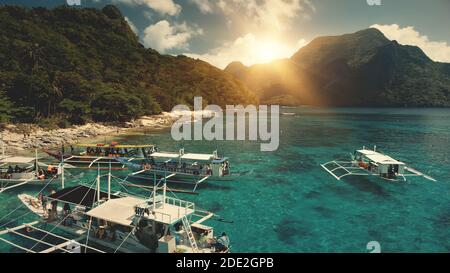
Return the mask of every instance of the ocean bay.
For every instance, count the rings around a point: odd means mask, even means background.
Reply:
[[[211,221],[217,235],[224,231],[231,237],[232,252],[368,252],[366,246],[369,241],[379,241],[382,252],[448,252],[450,248],[450,206],[449,164],[450,148],[450,109],[352,108],[301,108],[283,108],[281,112],[292,112],[296,115],[280,117],[280,148],[274,152],[261,152],[257,141],[188,141],[176,142],[171,139],[170,130],[148,131],[143,134],[124,137],[118,142],[156,144],[163,150],[175,151],[182,147],[191,152],[211,152],[217,148],[220,155],[230,157],[231,171],[237,175],[228,181],[211,181],[200,185],[198,195],[176,194],[180,198],[195,202],[199,208],[211,211],[234,223]],[[321,168],[320,164],[336,158],[345,158],[356,149],[376,145],[381,150],[436,178],[438,182],[432,182],[418,178],[408,178],[408,182],[390,182],[372,177],[349,177],[338,182]],[[22,192],[37,193],[40,189],[36,186],[27,186],[0,196],[2,217],[20,205],[17,195]],[[76,176],[76,181],[90,182],[95,177],[97,171],[80,171]],[[0,221],[0,226],[28,212],[22,207],[13,214]],[[28,214],[7,225],[12,226],[35,220],[34,216]]]

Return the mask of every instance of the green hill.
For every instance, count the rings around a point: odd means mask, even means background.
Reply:
[[[300,104],[346,106],[450,106],[450,64],[438,63],[433,61],[426,56],[420,48],[412,46],[405,46],[389,40],[378,29],[367,29],[355,33],[338,36],[321,37],[314,40],[295,54],[289,59],[279,60],[268,64],[256,65],[249,67],[240,66],[235,63],[229,65],[225,70],[241,80],[257,93],[263,103],[281,102],[283,104]]]
[[[245,86],[230,75],[204,62],[183,56],[172,56],[162,55],[151,49],[146,49],[141,45],[118,9],[110,5],[100,10],[96,9],[61,7],[50,10],[43,8],[30,9],[14,6],[0,6],[0,88],[0,121],[27,122],[41,122],[49,120],[63,124],[70,123],[83,123],[90,120],[99,121],[125,121],[143,115],[158,113],[163,110],[169,111],[173,106],[181,103],[191,105],[195,95],[202,96],[207,102],[221,105],[255,103],[257,99]]]

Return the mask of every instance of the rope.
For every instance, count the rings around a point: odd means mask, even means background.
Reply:
[[[85,245],[88,245],[89,236],[91,228],[92,222],[92,217],[90,217],[90,219],[88,229],[87,236],[86,240]],[[93,195],[92,205],[92,207],[95,202],[95,197],[97,196]],[[85,250],[85,254],[87,250],[87,249],[86,247]]]
[[[13,210],[8,213],[1,218],[0,217],[0,222],[13,213],[19,209],[25,206],[25,204],[21,202],[21,204]],[[16,218],[11,220],[4,224],[0,225],[0,228],[2,228],[7,225],[31,213],[30,211]],[[46,184],[35,196],[37,196],[43,192],[53,181],[56,177],[52,177]],[[78,182],[82,182],[78,178],[74,176],[69,172],[68,172],[65,170],[69,175],[74,177]],[[72,191],[68,192],[69,193]]]
[[[89,223],[88,229],[87,236],[86,240],[85,245],[88,245],[88,242],[91,228],[92,222],[92,218],[91,216]],[[87,248],[85,248],[85,253],[87,252]]]
[[[13,210],[7,214],[3,216],[0,220],[1,221],[25,205],[22,201],[21,204]],[[56,178],[54,177],[48,181],[47,184],[35,195],[37,196],[42,193],[47,186]],[[24,215],[23,215],[15,219],[13,219],[5,224],[1,225],[0,228],[2,228],[6,225],[24,216]],[[31,212],[28,212],[25,214],[26,215],[30,213]]]
[[[70,214],[67,214],[64,218],[53,227],[49,232],[49,233],[44,236],[40,239],[42,241],[44,239],[54,230],[64,221],[68,218],[69,215],[70,217]],[[81,202],[84,201],[84,200],[89,192],[89,191],[87,192],[86,193],[81,200]],[[30,250],[31,250],[39,244],[40,243],[37,243],[30,248]],[[94,181],[95,182],[91,184],[91,186],[96,182]]]
[[[121,243],[115,250],[114,253],[116,253],[122,246],[129,237],[133,232],[135,228],[133,228],[127,235]],[[137,221],[138,224],[141,219],[143,215],[140,215],[138,220]]]

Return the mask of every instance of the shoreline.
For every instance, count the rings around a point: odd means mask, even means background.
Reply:
[[[74,144],[83,140],[90,142],[101,137],[118,137],[134,131],[149,130],[160,130],[171,126],[177,117],[174,113],[164,112],[158,115],[148,116],[144,116],[132,121],[124,123],[124,126],[112,125],[100,123],[89,123],[82,125],[74,125],[68,128],[63,128],[47,130],[35,124],[5,124],[0,131],[0,156],[4,147],[5,155],[25,153],[32,149],[38,149],[38,150],[60,146],[61,145]]]

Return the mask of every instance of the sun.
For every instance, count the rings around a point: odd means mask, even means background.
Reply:
[[[257,62],[262,63],[266,63],[280,58],[284,55],[286,50],[284,46],[277,42],[273,41],[261,41],[263,42],[259,42],[255,50],[255,56],[257,60]]]

